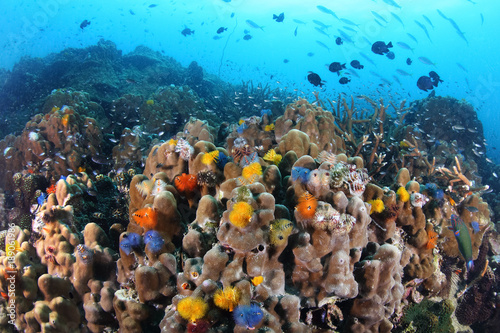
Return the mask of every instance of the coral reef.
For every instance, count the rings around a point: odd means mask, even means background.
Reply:
[[[0,160],[5,191],[0,199],[3,230],[0,234],[0,308],[13,315],[0,319],[1,330],[64,332],[246,332],[250,330],[277,332],[419,332],[429,329],[436,332],[467,329],[466,324],[478,330],[495,327],[500,242],[477,170],[482,160],[460,152],[452,132],[435,139],[423,139],[414,120],[429,128],[429,119],[419,119],[422,108],[440,109],[449,114],[456,105],[462,118],[454,126],[463,126],[469,107],[432,96],[409,107],[359,97],[374,108],[372,115],[340,97],[338,102],[300,99],[287,105],[282,115],[278,106],[219,127],[222,115],[205,114],[207,105],[218,102],[200,97],[213,89],[201,67],[194,63],[181,72],[170,71],[171,78],[161,78],[162,87],[144,93],[140,87],[126,95],[112,89],[100,92],[104,99],[113,96],[114,115],[121,115],[116,121],[105,120],[104,110],[85,93],[71,90],[56,90],[48,96],[42,114],[35,115],[19,136],[7,136],[0,144],[4,152]],[[163,59],[144,48],[123,57],[111,44],[102,43],[92,50],[146,72],[167,66]],[[479,125],[477,138],[456,140],[463,147],[482,138]],[[92,115],[102,120],[105,134]],[[119,78],[108,73],[117,86]],[[396,115],[385,111],[391,106]]]

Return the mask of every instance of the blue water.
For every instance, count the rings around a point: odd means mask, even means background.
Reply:
[[[222,79],[234,83],[251,80],[288,90],[309,99],[314,99],[312,92],[317,89],[306,80],[308,71],[317,72],[326,83],[320,94],[320,98],[336,98],[339,92],[349,95],[365,94],[376,99],[392,100],[398,104],[404,98],[409,102],[429,95],[416,87],[417,78],[435,70],[445,82],[436,89],[436,94],[466,100],[474,105],[483,124],[490,157],[500,163],[500,152],[492,148],[500,146],[498,105],[500,105],[500,61],[498,55],[500,48],[496,35],[500,29],[500,2],[489,0],[424,0],[418,1],[396,0],[401,9],[380,0],[324,1],[272,0],[205,0],[175,1],[157,0],[144,2],[132,1],[95,1],[41,0],[37,1],[4,1],[1,6],[4,14],[0,22],[1,50],[0,67],[9,69],[24,56],[40,57],[71,47],[85,47],[96,43],[101,38],[112,40],[125,54],[142,44],[176,59],[185,66],[195,59],[208,73],[219,74]],[[335,61],[349,64],[354,59],[359,60],[366,68],[356,72],[360,78],[344,73],[352,79],[347,85],[339,84],[337,75],[328,71],[328,64]],[[372,53],[370,44],[378,40],[393,43],[394,60]],[[335,38],[339,36],[340,28],[353,39],[354,45],[347,42],[340,46],[335,45]],[[359,26],[349,25],[318,9],[318,5],[331,9],[339,18],[350,20]],[[448,18],[454,21],[467,40],[460,38],[451,22],[438,14],[438,9]],[[332,27],[323,30],[329,37],[319,32],[314,19]],[[273,20],[273,14],[285,13],[285,19],[281,24]],[[183,36],[180,32],[187,27],[195,31],[193,35]],[[426,57],[436,65],[427,65],[419,61],[418,57]],[[378,19],[384,26],[378,24],[372,10],[383,17],[388,23]],[[81,30],[80,23],[87,18],[92,24]],[[413,51],[400,48],[396,42],[405,42]],[[412,76],[402,76],[396,73],[397,68],[408,72]],[[421,23],[428,31],[430,40],[415,21]],[[246,20],[255,21],[262,29],[250,26]],[[220,27],[227,27],[227,31],[219,35],[215,32]],[[368,56],[376,65],[369,63],[359,52]],[[244,41],[245,30],[253,37]],[[413,60],[411,67],[406,64],[407,56]],[[342,26],[348,26],[358,32],[352,32]],[[403,26],[391,13],[401,18]],[[407,33],[414,36],[419,43],[412,40]],[[330,50],[319,45],[318,41],[326,45]],[[427,22],[423,15],[429,19],[434,27]],[[293,19],[305,22],[305,24],[296,23]],[[214,36],[222,37],[215,41]]]

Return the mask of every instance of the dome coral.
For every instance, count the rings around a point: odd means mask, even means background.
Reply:
[[[243,202],[236,202],[233,206],[231,211],[229,215],[229,219],[232,224],[238,227],[242,228],[246,227],[249,223],[251,219],[253,213],[253,209],[249,203]]]

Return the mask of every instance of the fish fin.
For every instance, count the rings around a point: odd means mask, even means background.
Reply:
[[[456,237],[460,237],[460,231],[458,230],[456,231],[454,232],[456,233],[454,233]]]
[[[392,48],[393,47],[392,42],[389,42],[387,45],[388,48]]]

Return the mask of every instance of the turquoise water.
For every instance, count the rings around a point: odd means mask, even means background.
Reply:
[[[2,56],[0,60],[0,67],[9,69],[24,56],[40,57],[71,47],[84,47],[95,44],[102,38],[113,41],[126,54],[139,45],[145,45],[174,58],[186,66],[195,59],[208,73],[219,74],[222,79],[234,83],[251,80],[287,90],[313,100],[312,92],[317,89],[306,80],[308,71],[317,72],[326,83],[319,95],[323,98],[336,97],[338,93],[353,95],[365,94],[372,97],[396,101],[421,99],[429,94],[416,87],[416,79],[432,70],[437,72],[445,82],[435,89],[437,95],[447,95],[466,100],[474,105],[483,124],[488,144],[488,153],[496,162],[500,161],[500,153],[493,148],[500,145],[500,137],[497,133],[500,78],[497,35],[500,19],[500,4],[493,1],[448,0],[444,1],[396,1],[400,8],[381,0],[325,1],[202,0],[188,1],[87,1],[46,0],[42,1],[10,1],[2,3],[3,19],[0,24]],[[359,60],[366,68],[355,71],[359,78],[347,71],[343,73],[352,80],[346,85],[339,84],[337,75],[328,71],[328,64],[335,61],[348,64],[354,59]],[[394,60],[372,53],[370,44],[378,40],[393,43]],[[354,43],[344,42],[342,46],[335,45],[335,38],[340,35],[339,29],[347,33]],[[273,14],[286,14],[282,23],[273,20]],[[322,6],[334,12],[338,18],[319,10],[317,6]],[[192,35],[184,36],[180,33],[187,27],[195,31]],[[419,61],[418,57],[426,57],[436,65],[429,65]],[[407,43],[413,50],[402,49],[396,42]],[[90,25],[81,30],[80,25],[85,20],[91,21]],[[331,27],[322,29],[313,19]],[[255,22],[261,29],[248,25],[247,20]],[[406,71],[410,76],[398,74],[397,69]],[[245,29],[252,38],[244,41]],[[219,27],[226,27],[227,31],[217,34]],[[369,57],[374,64],[362,57],[359,51]],[[409,67],[406,63],[408,56],[414,61]],[[428,32],[428,38],[423,28],[414,21],[421,23]],[[457,27],[464,34],[462,39],[457,32]],[[408,33],[416,37],[417,43],[409,37]],[[440,16],[438,10],[449,19]],[[346,19],[357,25],[348,24]]]

